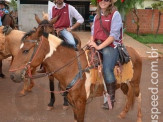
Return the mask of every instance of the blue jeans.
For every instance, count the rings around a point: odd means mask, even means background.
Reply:
[[[115,66],[117,62],[119,55],[118,57],[118,52],[117,48],[113,48],[113,47],[108,46],[106,47],[101,50],[103,55],[103,72],[105,83],[110,83],[115,82],[114,69]]]
[[[73,36],[70,32],[65,29],[62,29],[64,30],[60,31],[60,33],[69,44],[74,45],[75,48],[76,44]]]

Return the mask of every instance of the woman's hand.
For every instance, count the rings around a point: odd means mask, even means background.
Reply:
[[[90,41],[89,46],[93,47],[97,50],[100,50],[99,46],[93,41]]]

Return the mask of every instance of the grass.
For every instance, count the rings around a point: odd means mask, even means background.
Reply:
[[[130,33],[126,32],[126,34],[130,36],[136,40],[142,43],[147,44],[163,44],[163,34],[158,34],[156,38],[154,34],[145,34],[139,35],[137,38],[137,35],[133,33]]]

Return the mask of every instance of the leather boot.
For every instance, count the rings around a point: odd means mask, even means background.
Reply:
[[[108,102],[104,103],[102,107],[104,109],[112,109],[114,107],[115,97],[115,96],[116,82],[111,82],[113,83],[106,83],[107,92],[108,92],[110,98],[111,106],[113,107],[109,108]]]

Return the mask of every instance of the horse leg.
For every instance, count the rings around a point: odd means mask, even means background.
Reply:
[[[67,97],[64,97],[63,110],[67,110],[69,106],[68,102]]]
[[[27,89],[28,92],[31,92],[33,87],[34,87],[34,83],[32,79],[30,80],[30,84]]]
[[[142,122],[142,118],[141,105],[141,94],[140,92],[138,98],[137,96],[138,106],[138,111],[137,118],[137,122]]]
[[[131,82],[128,86],[127,99],[127,101],[125,106],[123,110],[118,117],[121,118],[125,118],[126,115],[130,108],[133,106],[134,102],[134,97],[135,97],[133,85],[132,87]],[[124,92],[124,91],[123,90],[123,92]]]
[[[54,77],[49,77],[50,91],[51,91],[50,95],[51,93],[50,103],[48,105],[47,110],[52,110],[53,108],[53,107],[55,100],[54,87]]]
[[[26,95],[26,92],[28,88],[28,79],[24,79],[24,84],[23,88],[20,92],[21,97],[22,96]]]
[[[86,99],[84,100],[83,98],[79,98],[76,102],[75,100],[75,103],[73,107],[74,117],[75,122],[84,122],[85,109],[86,105]]]
[[[2,60],[0,60],[0,77],[3,78],[6,76],[2,73]]]

